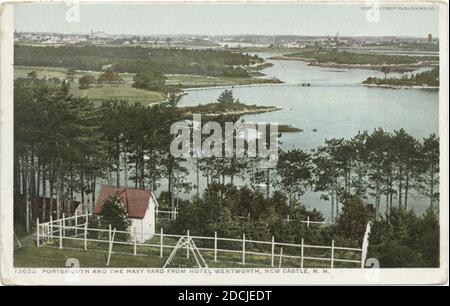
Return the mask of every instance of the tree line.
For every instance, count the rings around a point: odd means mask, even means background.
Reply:
[[[385,73],[385,77],[384,79],[373,77],[369,77],[362,83],[365,84],[386,85],[399,86],[426,86],[439,87],[439,68],[432,68],[431,70],[418,73],[414,74],[412,73],[409,77],[407,74],[403,74],[400,78],[388,78],[387,75],[391,70],[386,66],[381,70]]]
[[[238,52],[211,49],[203,50],[151,48],[138,46],[134,47],[83,46],[37,46],[15,45],[15,65],[34,66],[61,67],[78,70],[99,71],[108,66],[112,71],[119,73],[127,72],[132,73],[137,73],[145,66],[151,66],[165,74],[192,74],[212,76],[239,77],[249,77],[248,73],[239,67],[263,62],[262,58]]]
[[[70,211],[77,202],[92,206],[95,201],[96,188],[100,178],[108,180],[108,184],[120,186],[127,180],[133,181],[136,188],[157,188],[160,179],[171,176],[177,165],[169,153],[170,139],[170,124],[179,118],[178,112],[173,103],[164,104],[147,107],[138,103],[130,104],[126,101],[113,100],[107,101],[98,106],[88,99],[74,96],[69,93],[69,86],[65,83],[58,86],[32,79],[19,79],[15,81],[14,100],[14,173],[15,221],[24,224],[29,231],[32,221],[39,217],[43,220],[48,220],[51,213],[54,218],[61,217],[62,213]],[[38,197],[52,199],[37,205]],[[169,98],[173,102],[179,99],[173,95]],[[124,169],[126,177],[120,177]]]
[[[423,202],[433,209],[438,208],[439,194],[439,137],[434,133],[420,141],[401,129],[390,133],[379,128],[371,132],[360,132],[351,139],[335,138],[325,140],[325,144],[311,151],[303,150],[298,148],[290,150],[280,150],[277,163],[274,168],[262,169],[259,166],[261,159],[247,156],[243,158],[229,157],[218,158],[214,157],[202,158],[197,161],[199,170],[206,179],[208,183],[235,184],[237,178],[242,180],[255,190],[264,188],[267,199],[274,189],[281,191],[288,197],[289,201],[300,200],[307,190],[321,193],[321,198],[331,202],[331,221],[339,214],[339,209],[349,197],[355,196],[374,203],[376,214],[381,214],[381,207],[383,203],[388,213],[393,207],[409,210],[409,202],[412,196],[419,196],[424,198]],[[214,119],[222,124],[231,118],[219,116]]]
[[[324,221],[323,213],[315,209],[308,209],[304,203],[289,199],[282,191],[274,191],[268,198],[262,193],[245,186],[237,187],[230,183],[226,184],[211,184],[200,196],[196,196],[190,201],[182,201],[177,219],[163,224],[165,233],[183,235],[189,228],[191,235],[212,237],[214,236],[241,239],[244,233],[247,240],[253,240],[270,242],[273,238],[277,242],[300,244],[303,240],[305,244],[328,246],[333,239],[336,246],[361,248],[368,223],[372,222],[369,238],[368,258],[378,259],[381,268],[399,268],[440,267],[439,221],[438,214],[434,209],[428,208],[424,214],[419,216],[412,210],[394,207],[388,213],[384,212],[377,217],[374,205],[356,196],[346,198],[334,224],[324,225],[312,224],[308,226],[305,221]],[[270,245],[257,245],[249,243],[245,246],[248,251],[270,252]],[[242,246],[240,242],[221,242],[221,247],[239,250]],[[348,252],[340,255],[348,259],[360,260],[360,254]],[[298,248],[284,247],[284,254],[298,256]],[[213,247],[213,241],[197,241],[198,247]],[[339,267],[355,268],[355,265],[339,265]],[[321,255],[319,250],[316,256],[328,256],[327,252]]]

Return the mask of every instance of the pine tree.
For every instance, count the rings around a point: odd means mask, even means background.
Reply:
[[[100,224],[101,228],[109,228],[110,224],[112,229],[116,229],[118,231],[128,231],[131,224],[131,220],[128,216],[127,210],[119,195],[113,195],[106,199],[100,216]],[[127,234],[123,233],[116,233],[115,239],[120,240],[126,240],[129,238]]]

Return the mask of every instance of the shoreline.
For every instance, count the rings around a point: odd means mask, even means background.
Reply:
[[[431,86],[411,85],[399,85],[379,84],[368,84],[362,83],[363,86],[375,88],[381,88],[400,89],[413,89],[432,90],[439,90],[440,87],[438,86]]]
[[[213,113],[202,113],[200,112],[201,115],[207,117],[215,117],[223,115],[227,116],[228,115],[249,115],[265,113],[273,112],[282,110],[283,109],[278,107],[272,106],[258,106],[257,108],[253,109],[245,109],[232,111],[228,111]],[[192,116],[195,112],[189,111],[184,113],[183,113],[183,117],[188,117]],[[178,108],[182,111],[183,111],[183,108],[187,108],[196,107],[198,106],[184,106],[186,107],[182,107]]]
[[[333,62],[317,62],[314,58],[296,57],[282,55],[280,56],[273,56],[268,59],[275,60],[283,60],[300,61],[308,63],[308,65],[312,66],[333,68],[354,69],[382,70],[380,69],[386,65],[378,64],[380,65],[366,64],[344,64],[346,63],[341,64]],[[427,61],[428,62],[422,62],[411,64],[397,64],[387,65],[390,68],[394,70],[399,69],[416,69],[433,66],[435,63]]]
[[[204,90],[215,89],[227,89],[231,88],[231,89],[235,88],[250,87],[269,86],[274,86],[282,84],[287,84],[285,83],[280,81],[280,83],[273,83],[269,82],[261,83],[248,84],[236,85],[221,85],[209,86],[193,87],[189,87],[183,88],[180,90],[189,92],[190,91]]]

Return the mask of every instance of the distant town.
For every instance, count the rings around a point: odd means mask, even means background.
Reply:
[[[71,34],[44,32],[15,32],[15,42],[22,44],[51,45],[83,44],[96,45],[118,45],[127,46],[131,45],[152,47],[209,48],[239,49],[246,48],[267,48],[271,49],[290,48],[302,49],[314,47],[334,48],[338,47],[355,49],[384,47],[407,48],[416,45],[417,49],[437,52],[439,48],[439,40],[430,34],[425,37],[393,36],[372,37],[368,36],[353,37],[341,36],[338,32],[325,36],[276,35],[234,35],[218,36],[196,35],[150,35],[146,36],[127,34],[110,34],[92,29],[90,33],[75,33]]]

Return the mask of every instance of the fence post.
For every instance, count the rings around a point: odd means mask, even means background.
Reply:
[[[40,245],[40,226],[39,219],[38,217],[36,222],[37,226],[37,247],[41,246]]]
[[[62,221],[60,218],[59,223],[59,248],[62,249]]]
[[[78,214],[76,209],[75,211],[75,237],[77,237],[78,231],[77,226],[78,228]]]
[[[111,253],[112,255],[113,240],[115,236],[116,232],[116,228],[114,228],[114,230],[111,236],[111,224],[110,226],[110,233],[109,250],[107,260],[106,266],[107,265],[108,267],[110,263]]]
[[[243,233],[242,240],[242,264],[245,264],[245,233]]]
[[[53,219],[51,214],[50,217],[50,239],[53,239]]]
[[[189,248],[190,232],[191,231],[187,230],[187,239],[186,250],[187,248],[186,258],[189,259],[189,250],[190,252]]]
[[[163,257],[163,228],[160,228],[160,257]]]
[[[371,222],[369,221],[366,227],[366,230],[364,235],[363,240],[361,251],[361,269],[365,268],[365,263],[367,255],[367,252],[369,244],[369,237],[371,229]]]
[[[88,226],[87,222],[85,222],[84,227],[84,249],[87,250],[87,224]]]
[[[332,240],[331,251],[331,268],[334,268],[334,240]]]
[[[280,255],[279,262],[279,268],[281,268],[282,263],[283,251],[283,247],[281,247],[280,249],[280,253],[279,257]]]
[[[109,236],[108,241],[109,239],[109,244],[111,244],[111,234],[112,236],[111,229],[111,224],[109,224],[108,232]]]
[[[310,218],[311,217],[307,216],[307,227],[309,230],[310,226]]]
[[[303,268],[304,264],[304,240],[302,237],[301,242],[301,268]]]
[[[136,255],[137,253],[137,244],[136,246],[137,242],[136,231],[136,227],[133,227],[134,234],[133,232],[134,242],[133,255]]]
[[[271,247],[271,265],[273,268],[274,264],[274,257],[275,245],[274,236],[272,236]]]
[[[63,212],[62,217],[63,231],[63,235],[65,238],[65,222],[66,224],[65,219],[65,215]]]
[[[217,231],[215,231],[214,234],[214,262],[217,262]]]
[[[86,213],[85,216],[85,222],[87,223],[90,221],[88,219],[89,213]]]

